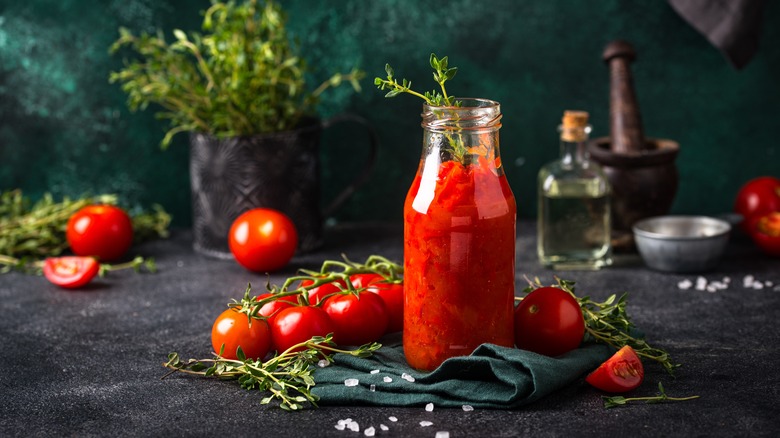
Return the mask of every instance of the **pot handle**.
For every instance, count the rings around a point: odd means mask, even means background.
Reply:
[[[334,198],[328,206],[323,209],[323,217],[327,217],[337,210],[360,187],[365,184],[373,170],[375,165],[378,151],[379,139],[378,135],[376,131],[367,120],[362,117],[351,114],[342,114],[323,121],[321,125],[323,130],[339,123],[356,123],[363,126],[366,130],[369,136],[369,155],[365,163],[362,167],[362,171]]]

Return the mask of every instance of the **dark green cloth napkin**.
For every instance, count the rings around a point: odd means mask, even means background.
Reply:
[[[611,356],[614,351],[605,345],[587,344],[558,358],[552,358],[519,349],[486,344],[480,346],[469,356],[448,359],[433,372],[421,372],[414,370],[407,365],[400,342],[395,341],[385,345],[370,358],[358,358],[336,353],[333,365],[316,369],[314,376],[317,385],[311,391],[321,398],[319,404],[326,405],[412,406],[430,403],[442,407],[458,407],[470,405],[476,408],[489,408],[510,409],[533,402],[569,384],[586,373],[591,371]],[[358,379],[357,386],[345,386],[346,379]],[[414,381],[407,380],[410,375]]]

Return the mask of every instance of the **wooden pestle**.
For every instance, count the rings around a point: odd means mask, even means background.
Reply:
[[[637,153],[647,148],[643,132],[639,108],[634,89],[632,76],[629,64],[637,57],[634,49],[627,41],[617,40],[607,44],[602,56],[604,61],[609,65],[610,75],[610,116],[611,150],[616,153]]]

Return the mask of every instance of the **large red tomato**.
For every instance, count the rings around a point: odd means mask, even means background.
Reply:
[[[298,241],[297,231],[292,221],[284,214],[276,210],[265,208],[257,208],[248,211],[239,216],[232,224],[229,234],[229,247],[237,262],[248,270],[256,272],[269,272],[278,270],[286,266],[294,255]]]
[[[744,184],[740,189],[737,195],[734,206],[735,212],[743,216],[745,223],[753,216],[766,214],[780,210],[780,178],[769,176],[762,176],[751,180]]]
[[[641,361],[632,347],[626,345],[616,352],[614,355],[586,377],[586,381],[593,386],[603,391],[613,393],[620,393],[629,391],[635,389],[642,383],[644,376],[644,370]]]
[[[71,249],[76,255],[97,257],[100,261],[113,261],[123,256],[131,246],[133,238],[133,229],[131,220],[125,211],[118,207],[110,205],[91,205],[82,208],[70,217],[66,229],[66,238]]]
[[[248,316],[230,308],[220,314],[213,324],[211,337],[213,350],[218,354],[222,349],[222,356],[228,359],[238,359],[236,349],[240,346],[246,358],[261,359],[269,352],[271,344],[271,336],[267,322],[262,319],[251,319],[251,325]]]
[[[583,339],[585,327],[582,311],[577,301],[570,293],[555,287],[541,287],[530,292],[521,302],[515,310],[514,318],[515,324],[515,343],[518,348],[549,356],[559,356],[578,347]]]

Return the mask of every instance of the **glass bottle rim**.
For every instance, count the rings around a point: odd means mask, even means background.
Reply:
[[[501,120],[502,116],[499,102],[482,98],[459,98],[454,100],[463,103],[459,106],[435,106],[427,103],[423,103],[422,121],[421,126],[426,129],[437,131],[457,131],[466,130],[470,131],[497,130],[501,127]]]

